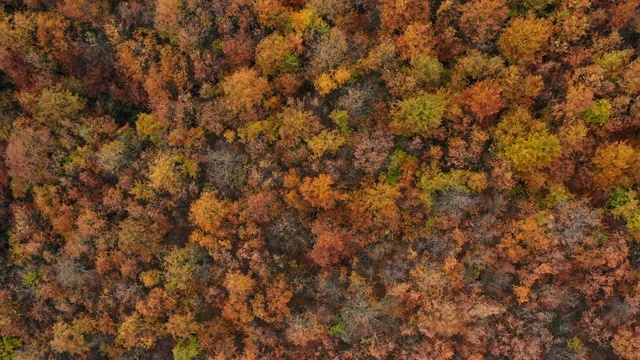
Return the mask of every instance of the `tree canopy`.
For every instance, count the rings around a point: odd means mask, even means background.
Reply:
[[[127,0],[0,0],[0,359],[510,359],[640,359],[640,0]]]

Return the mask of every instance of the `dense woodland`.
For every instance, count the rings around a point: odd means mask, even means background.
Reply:
[[[544,359],[640,359],[640,0],[586,0],[2,0],[0,12],[0,359]]]

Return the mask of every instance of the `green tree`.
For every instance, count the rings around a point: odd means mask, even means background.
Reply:
[[[516,109],[516,110],[504,116],[495,131],[495,138],[498,151],[504,156],[510,160],[515,170],[522,174],[530,173],[544,169],[549,166],[552,160],[560,154],[561,148],[559,139],[548,131],[546,124],[531,117],[528,111],[523,109]]]
[[[627,228],[632,232],[640,234],[640,200],[637,192],[632,190],[621,187],[617,187],[612,190],[610,196],[609,203],[612,208],[611,213],[616,216],[618,216],[625,220]]]
[[[186,339],[181,339],[172,350],[173,355],[175,360],[191,360],[197,358],[200,352],[197,340],[195,337],[190,337]]]
[[[417,96],[397,102],[394,106],[392,113],[393,118],[390,124],[390,127],[394,133],[406,136],[416,134],[427,136],[441,124],[443,116],[449,103],[444,93],[429,94],[424,93]]]
[[[136,129],[139,135],[144,137],[148,137],[152,142],[156,142],[165,134],[166,128],[160,121],[157,116],[152,114],[140,113],[137,118],[136,123]]]
[[[15,350],[22,346],[22,342],[19,338],[15,338],[7,337],[3,336],[0,345],[0,359],[7,360],[15,359],[16,355]]]
[[[610,115],[612,107],[610,102],[606,99],[600,99],[587,109],[581,114],[582,118],[588,123],[593,124],[603,125],[609,121]]]

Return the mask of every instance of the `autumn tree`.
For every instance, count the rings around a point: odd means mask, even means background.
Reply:
[[[149,349],[155,344],[159,336],[164,332],[163,329],[159,329],[156,323],[150,319],[146,318],[135,312],[130,315],[125,316],[117,331],[117,334],[115,342],[126,349],[132,349],[136,347],[139,347],[143,349]]]
[[[259,76],[256,70],[247,68],[243,68],[225,78],[222,84],[225,96],[225,102],[231,113],[238,117],[241,122],[244,122],[256,119],[262,102],[268,94],[270,90],[267,80]]]
[[[286,332],[287,339],[297,346],[304,346],[314,341],[320,340],[326,332],[326,328],[322,325],[314,314],[304,314],[296,317],[289,323],[289,326]]]
[[[504,70],[504,59],[498,56],[490,57],[476,50],[471,50],[465,55],[458,58],[452,69],[451,77],[452,87],[461,90],[469,86],[472,82],[496,77]]]
[[[390,313],[389,309],[394,305],[392,298],[376,299],[370,286],[365,283],[365,279],[352,272],[349,277],[349,286],[347,290],[349,295],[349,299],[340,310],[340,316],[342,321],[339,329],[333,328],[334,334],[340,337],[344,341],[348,343],[357,342],[372,337],[381,336],[384,331],[384,316]]]
[[[161,153],[156,156],[151,165],[149,171],[149,175],[150,187],[154,190],[160,192],[167,192],[172,194],[176,194],[180,190],[182,181],[183,181],[181,171],[179,164],[180,157],[176,154],[166,153]]]
[[[504,1],[500,0],[475,0],[467,3],[461,6],[462,15],[460,18],[460,26],[465,35],[475,43],[483,45],[493,40],[495,40],[507,19],[508,9]]]
[[[385,164],[389,156],[389,152],[393,145],[393,139],[385,133],[362,133],[354,135],[354,140],[355,144],[354,149],[354,166],[364,171],[369,174],[376,174]]]
[[[306,177],[300,186],[299,190],[303,198],[313,206],[328,209],[334,207],[337,201],[346,199],[346,196],[335,190],[331,187],[334,183],[330,176],[325,174],[321,174],[315,178]]]
[[[419,23],[412,23],[405,28],[403,34],[399,36],[396,42],[398,51],[399,50],[401,59],[405,60],[409,60],[420,55],[427,56],[432,55],[435,41],[432,28],[429,24]]]
[[[626,92],[631,95],[640,93],[640,77],[637,72],[640,71],[640,60],[636,60],[632,62],[628,65],[627,69],[624,74],[623,80],[622,81],[622,85]]]
[[[225,287],[229,293],[228,299],[222,311],[222,315],[228,320],[242,324],[245,324],[253,320],[254,316],[248,303],[247,302],[249,296],[255,291],[256,283],[254,279],[247,275],[240,272],[233,272],[226,275],[224,283]]]
[[[509,159],[516,171],[534,183],[537,183],[542,180],[537,172],[544,169],[549,166],[552,160],[560,154],[561,148],[558,138],[554,135],[549,133],[546,125],[542,122],[532,118],[528,111],[521,109],[517,109],[509,114],[505,115],[497,126],[495,136],[497,142],[497,146],[502,155]]]
[[[51,343],[53,349],[58,352],[64,353],[65,352],[77,356],[89,351],[89,347],[84,337],[83,325],[82,322],[75,322],[71,325],[64,322],[58,322],[53,326],[54,338]]]
[[[14,131],[6,150],[6,163],[8,168],[8,172],[11,177],[19,181],[24,181],[32,183],[36,183],[52,179],[53,175],[52,171],[54,166],[50,155],[54,150],[54,143],[51,137],[51,132],[46,129],[36,131],[31,128],[22,128]]]
[[[58,88],[46,88],[37,99],[30,99],[28,95],[23,100],[27,106],[34,106],[29,109],[32,113],[34,120],[38,123],[49,127],[54,130],[59,130],[62,128],[71,128],[75,119],[85,107],[85,102],[83,99],[69,91]]]
[[[622,187],[616,187],[611,192],[609,196],[609,205],[612,207],[611,212],[613,215],[621,217],[626,223],[627,229],[631,231],[633,235],[637,238],[640,230],[640,201],[638,193],[635,191],[630,189],[626,189]]]
[[[196,225],[205,231],[214,234],[218,233],[222,229],[225,220],[230,214],[231,207],[226,201],[219,199],[216,192],[212,191],[205,191],[200,196],[191,206],[190,211],[190,217]]]
[[[392,185],[382,182],[365,187],[356,193],[348,204],[350,212],[350,216],[356,228],[364,230],[372,230],[376,229],[387,230],[397,230],[399,225],[400,217],[399,209],[396,202],[400,198],[400,193],[396,187]]]
[[[334,265],[350,253],[355,244],[355,240],[352,234],[346,229],[318,220],[312,225],[312,232],[316,237],[316,241],[312,250],[309,255],[317,264],[324,267],[328,267]]]
[[[640,352],[640,348],[638,347],[639,333],[638,327],[629,326],[625,326],[618,330],[611,343],[615,353],[620,356],[624,359],[628,359],[630,360],[637,359]]]
[[[397,134],[407,135],[418,134],[427,136],[437,128],[441,122],[448,105],[448,101],[443,93],[438,93],[434,94],[422,94],[396,103],[392,113],[393,119],[390,124],[392,131]]]
[[[504,106],[504,102],[501,97],[502,90],[500,86],[491,81],[486,81],[486,80],[475,84],[471,87],[467,89],[463,95],[469,99],[468,107],[472,112],[481,122],[485,122],[500,111]]]
[[[301,66],[302,64],[299,55],[302,49],[301,38],[294,35],[290,35],[285,37],[275,32],[260,41],[256,48],[256,62],[264,75],[269,76],[275,75],[281,72],[293,73],[302,70]]]
[[[526,17],[516,17],[512,19],[498,41],[498,45],[502,53],[511,61],[515,63],[529,64],[538,60],[539,53],[544,49],[544,46],[551,35],[549,31],[551,27],[551,23],[547,20],[543,18],[538,18],[530,14]]]
[[[291,316],[291,311],[288,304],[294,295],[290,285],[286,281],[284,276],[279,276],[272,281],[266,290],[264,295],[260,294],[256,295],[252,303],[252,309],[254,314],[259,318],[269,323],[284,324]]]
[[[167,290],[181,292],[193,291],[195,289],[201,289],[208,281],[207,276],[211,268],[211,263],[210,258],[205,248],[194,243],[190,243],[182,247],[175,247],[164,256],[163,261],[165,286]]]
[[[592,161],[596,168],[596,173],[593,179],[598,188],[608,191],[615,186],[629,186],[637,181],[639,175],[635,170],[632,159],[635,159],[636,153],[634,148],[624,142],[616,142],[597,149]]]
[[[117,236],[119,248],[127,254],[138,257],[144,261],[150,261],[153,257],[158,255],[163,248],[162,241],[164,235],[168,232],[167,219],[159,213],[150,211],[141,207],[131,207],[129,216],[118,223],[118,229]]]
[[[639,1],[543,0],[475,0],[453,1],[389,0],[128,0],[4,0],[0,6],[0,359],[106,358],[247,359],[327,358],[528,359],[637,358],[640,250],[640,173],[636,162],[640,122]]]
[[[379,6],[382,24],[381,25],[383,31],[389,34],[405,26],[405,24],[416,23],[428,23],[430,18],[430,11],[432,10],[430,4],[412,0],[404,2],[399,2],[392,0],[383,0]]]
[[[267,223],[274,219],[278,215],[280,208],[275,192],[266,190],[261,191],[261,192],[251,195],[247,200],[250,216],[258,223]]]
[[[150,114],[141,113],[137,115],[136,127],[137,133],[141,136],[146,137],[153,142],[157,142],[164,136],[167,129],[165,125],[161,123],[157,116]]]
[[[524,68],[517,66],[511,66],[503,70],[503,74],[499,82],[501,89],[501,98],[508,104],[512,104],[515,106],[531,106],[542,92],[545,88],[542,76],[528,73]]]
[[[331,131],[323,130],[322,132],[307,141],[307,145],[312,152],[314,158],[318,158],[322,157],[326,153],[331,154],[335,154],[340,148],[343,145],[347,142],[347,137],[337,131]]]
[[[280,139],[279,144],[286,147],[295,147],[302,139],[309,139],[319,131],[321,130],[322,126],[317,116],[313,112],[307,111],[299,107],[287,107],[277,116],[280,123],[279,130]]]

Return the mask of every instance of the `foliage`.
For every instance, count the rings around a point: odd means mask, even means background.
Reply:
[[[57,129],[61,126],[69,126],[76,117],[85,107],[85,101],[78,96],[68,91],[63,91],[53,88],[49,88],[44,90],[35,104],[34,109],[34,120],[47,125],[53,129]]]
[[[640,168],[637,164],[640,128],[640,67],[638,40],[640,1],[518,0],[224,0],[4,0],[0,10],[0,359],[298,359],[638,359],[640,296]]]
[[[594,63],[598,65],[608,72],[612,77],[617,78],[622,71],[624,66],[629,60],[631,53],[627,50],[622,50],[618,51],[613,51],[602,55],[594,60]]]
[[[324,32],[328,30],[329,28],[328,24],[320,17],[318,11],[311,7],[306,7],[300,11],[292,14],[291,19],[292,26],[295,31],[299,33],[305,33],[313,31]]]
[[[174,359],[177,360],[191,360],[196,358],[199,354],[198,341],[193,337],[188,338],[180,340],[172,350]]]
[[[336,131],[331,131],[323,130],[322,132],[307,141],[307,145],[313,153],[314,158],[318,158],[322,157],[325,153],[329,153],[334,154],[338,151],[341,146],[345,144],[347,140],[345,136],[340,133]]]
[[[317,133],[322,128],[316,115],[311,112],[296,108],[286,108],[283,112],[279,114],[280,126],[279,125],[280,144],[288,146],[295,146],[300,140],[309,138]]]
[[[462,5],[461,9],[463,13],[460,19],[461,28],[465,35],[475,42],[482,44],[495,39],[498,35],[507,18],[508,13],[508,9],[503,1],[497,0],[474,0]]]
[[[635,174],[634,176],[635,169],[633,163],[636,153],[634,148],[623,142],[618,142],[598,148],[594,156],[593,161],[597,172],[594,176],[594,182],[600,188],[604,190],[608,190],[615,186],[629,186],[634,182]]]
[[[179,190],[181,179],[180,169],[178,165],[180,159],[179,155],[167,153],[162,153],[155,157],[155,158],[149,169],[149,179],[151,188],[160,192],[165,191],[174,194]]]
[[[190,209],[190,216],[195,224],[205,231],[213,234],[217,233],[223,224],[224,220],[229,213],[229,207],[224,201],[218,198],[216,192],[210,191],[205,191],[200,196],[192,205]]]
[[[485,80],[475,84],[465,92],[465,97],[469,97],[469,107],[472,112],[480,121],[484,121],[488,118],[498,113],[504,107],[504,102],[501,97],[502,89],[496,84],[494,82]]]
[[[325,174],[321,174],[315,178],[306,177],[303,181],[299,188],[302,197],[306,200],[313,206],[329,209],[336,205],[336,201],[347,198],[332,188],[334,182],[331,177]]]
[[[295,72],[300,70],[302,64],[296,54],[297,50],[296,42],[300,40],[294,37],[287,38],[277,33],[273,33],[260,41],[256,48],[256,63],[260,68],[264,75],[273,75],[283,71],[286,72]]]
[[[427,87],[434,87],[440,84],[444,73],[443,65],[434,56],[416,55],[411,60],[411,74],[421,86]]]
[[[538,18],[531,15],[527,17],[516,17],[512,19],[498,41],[498,46],[507,59],[513,62],[528,64],[536,61],[537,55],[543,48],[550,36],[548,29],[551,27],[551,23],[547,20],[543,18]]]
[[[560,142],[556,136],[549,133],[545,124],[540,121],[533,119],[527,111],[522,109],[517,110],[505,116],[497,127],[495,136],[498,148],[511,162],[515,170],[524,173],[529,173],[540,170],[546,167],[550,164],[554,157],[558,156],[561,150]]]
[[[347,110],[334,110],[329,116],[333,122],[337,125],[342,133],[346,134],[350,134],[350,130],[348,126],[349,116],[349,114]]]
[[[637,340],[638,340],[640,331],[637,325],[634,328],[630,326],[625,328],[620,329],[613,339],[611,343],[615,353],[625,359],[633,360],[638,358],[639,350],[638,344]]]
[[[590,107],[583,112],[582,116],[587,123],[603,125],[609,121],[612,106],[610,102],[606,99],[602,99],[597,101]]]
[[[312,231],[316,237],[316,241],[310,255],[311,259],[321,266],[328,267],[333,265],[349,254],[349,250],[354,244],[355,240],[352,234],[346,229],[335,227],[323,222],[318,221],[313,224]]]
[[[136,123],[136,129],[139,135],[147,137],[153,142],[157,142],[167,129],[163,126],[158,118],[152,114],[146,114],[142,113],[138,115]]]
[[[481,191],[486,189],[487,185],[486,175],[483,173],[479,173],[463,170],[453,170],[447,173],[441,172],[437,167],[432,165],[430,168],[425,169],[419,181],[419,185],[423,192],[423,200],[429,208],[432,204],[433,196],[436,192],[446,190],[454,190],[466,192],[475,191]]]
[[[627,228],[633,232],[640,232],[640,204],[637,192],[619,187],[614,189],[610,195],[609,203],[612,208],[612,214],[621,217],[625,220]]]
[[[64,322],[57,322],[53,327],[54,337],[51,343],[53,349],[58,352],[67,352],[72,355],[79,355],[87,352],[89,348],[83,336],[83,332],[80,324],[76,324],[70,325]]]
[[[380,182],[367,187],[363,189],[356,194],[348,205],[351,211],[350,216],[359,226],[385,229],[386,230],[393,230],[398,229],[400,217],[399,209],[395,201],[401,196],[396,186]]]
[[[443,93],[425,94],[397,102],[392,113],[393,119],[390,125],[391,129],[397,134],[408,135],[417,134],[428,135],[439,126],[441,122],[448,105],[448,102]]]
[[[0,359],[13,359],[16,357],[15,350],[23,345],[21,339],[8,337],[3,336],[0,351]]]
[[[267,96],[269,89],[269,84],[266,79],[259,76],[256,70],[243,68],[229,76],[223,81],[222,86],[225,96],[226,104],[231,113],[243,119],[254,119],[257,109],[261,104],[262,100]]]

